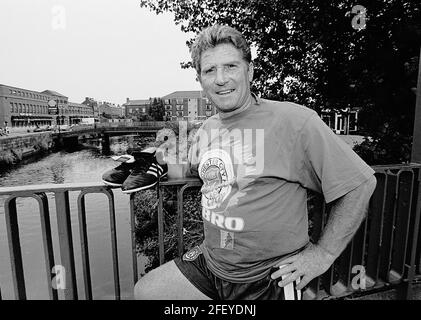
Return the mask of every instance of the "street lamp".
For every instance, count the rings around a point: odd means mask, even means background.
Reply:
[[[61,132],[60,129],[60,115],[59,110],[58,99],[54,100],[52,99],[48,101],[48,105],[50,110],[54,110],[57,116],[56,117],[56,121],[58,126],[59,132],[59,136]]]

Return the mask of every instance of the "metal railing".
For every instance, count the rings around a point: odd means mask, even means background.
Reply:
[[[377,185],[371,200],[368,213],[354,237],[342,254],[325,274],[311,282],[306,293],[313,298],[319,298],[324,296],[341,297],[356,293],[366,294],[391,287],[398,289],[398,295],[400,299],[408,299],[411,295],[412,283],[420,278],[420,224],[421,202],[420,186],[421,180],[421,165],[398,165],[394,166],[374,166]],[[311,236],[314,241],[318,239],[327,220],[330,208],[320,198],[315,200],[315,207],[312,213],[313,228]]]
[[[106,195],[108,199],[113,270],[114,293],[116,299],[120,299],[120,283],[115,211],[114,195],[112,190],[101,183],[79,183],[75,184],[52,184],[17,187],[0,188],[0,196],[8,196],[4,202],[5,217],[13,281],[15,299],[26,299],[26,289],[19,232],[18,217],[16,202],[17,198],[33,198],[38,201],[41,223],[45,265],[45,269],[47,276],[47,283],[50,299],[58,300],[57,290],[53,288],[51,271],[58,257],[54,257],[52,239],[49,207],[47,194],[52,194],[55,200],[59,246],[61,264],[66,272],[66,286],[63,290],[65,299],[78,299],[75,268],[75,255],[73,245],[73,236],[70,219],[71,215],[69,201],[69,192],[74,191],[79,192],[77,200],[78,216],[82,261],[82,268],[85,296],[88,300],[92,299],[92,286],[90,262],[88,248],[88,236],[86,218],[86,208],[85,199],[87,194],[96,193],[101,193]],[[138,276],[138,269],[136,252],[135,236],[133,232],[131,238],[132,242],[133,282],[137,282]],[[134,197],[130,196],[131,230],[135,229],[134,204]]]
[[[307,299],[318,299],[328,297],[343,297],[354,293],[367,294],[380,289],[399,288],[403,298],[410,298],[412,283],[421,279],[420,253],[421,249],[420,217],[421,207],[420,187],[421,179],[421,165],[399,165],[397,166],[376,166],[377,187],[370,201],[368,217],[363,222],[350,244],[327,272],[310,283],[305,293]],[[17,216],[16,199],[23,197],[32,197],[38,201],[41,221],[44,255],[50,299],[58,299],[57,291],[51,287],[51,272],[55,259],[52,247],[50,217],[47,194],[54,194],[57,218],[61,264],[65,267],[67,284],[64,294],[64,299],[78,299],[75,269],[75,262],[70,221],[69,191],[79,191],[77,202],[84,289],[86,299],[92,299],[92,286],[91,271],[88,248],[88,234],[86,221],[85,196],[91,193],[104,193],[108,198],[115,299],[120,299],[119,258],[118,260],[114,197],[112,189],[99,183],[78,184],[46,185],[0,188],[0,196],[7,196],[4,204],[9,248],[15,296],[16,299],[26,299],[25,282]],[[182,255],[186,248],[183,243],[184,193],[188,188],[197,188],[201,186],[200,180],[193,178],[186,179],[173,179],[160,183],[157,188],[158,204],[158,224],[159,258],[160,265],[165,262],[163,193],[166,187],[176,187],[177,201],[177,228],[178,254]],[[311,239],[317,241],[327,220],[329,209],[321,197],[312,197],[310,201]],[[133,275],[133,285],[138,281],[138,270],[135,232],[135,210],[134,193],[130,197],[131,248]]]

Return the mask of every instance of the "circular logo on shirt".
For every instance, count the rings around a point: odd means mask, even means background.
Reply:
[[[219,206],[224,201],[231,191],[231,186],[233,178],[233,166],[229,155],[226,151],[219,149],[207,151],[202,157],[198,168],[199,174],[204,183],[201,190],[202,192],[202,206],[208,209],[213,209]]]

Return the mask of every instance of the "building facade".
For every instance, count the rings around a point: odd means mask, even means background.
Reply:
[[[49,101],[57,98],[48,91],[41,92],[4,85],[0,85],[0,126],[3,127],[6,123],[9,128],[27,127],[49,125],[54,125],[56,122],[56,116],[50,110],[48,106]],[[64,103],[60,101],[64,101],[64,99],[59,99],[60,108],[64,106]]]
[[[52,90],[46,90],[41,92],[4,85],[0,85],[0,127],[8,126],[12,130],[21,128],[24,129],[29,129],[37,127],[42,127],[60,125],[70,125],[79,123],[82,118],[91,117],[98,117],[98,111],[91,105],[69,102],[68,97]],[[54,103],[50,105],[49,104],[53,99]]]
[[[108,120],[113,119],[120,119],[124,117],[124,108],[119,105],[117,105],[113,103],[107,102],[99,102],[98,105],[98,109],[100,122],[108,122]]]
[[[149,110],[151,106],[151,101],[150,99],[146,99],[130,100],[128,97],[123,105],[125,111],[125,116],[127,119],[131,119],[135,121],[138,121],[144,118],[149,114]]]
[[[358,134],[358,115],[360,108],[344,108],[346,109],[338,110],[324,109],[321,113],[321,118],[336,134],[353,135]]]
[[[85,104],[81,104],[72,102],[68,102],[68,107],[65,111],[65,115],[69,118],[69,124],[77,124],[81,122],[83,118],[95,118],[95,113],[94,108]]]
[[[171,120],[203,120],[215,114],[216,114],[217,110],[206,97],[202,91],[176,91],[161,98],[164,104],[165,112],[164,119],[168,121]]]

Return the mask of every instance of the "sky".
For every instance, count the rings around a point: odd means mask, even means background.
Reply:
[[[139,5],[140,0],[0,0],[0,83],[36,91],[53,90],[69,97],[69,101],[80,103],[87,97],[118,104],[126,103],[126,98],[135,99],[147,99],[151,97],[161,97],[174,91],[183,90],[201,90],[200,84],[196,80],[194,69],[182,69],[179,63],[190,61],[190,56],[186,41],[195,35],[181,32],[180,26],[176,26],[172,14],[168,13],[158,15]]]

